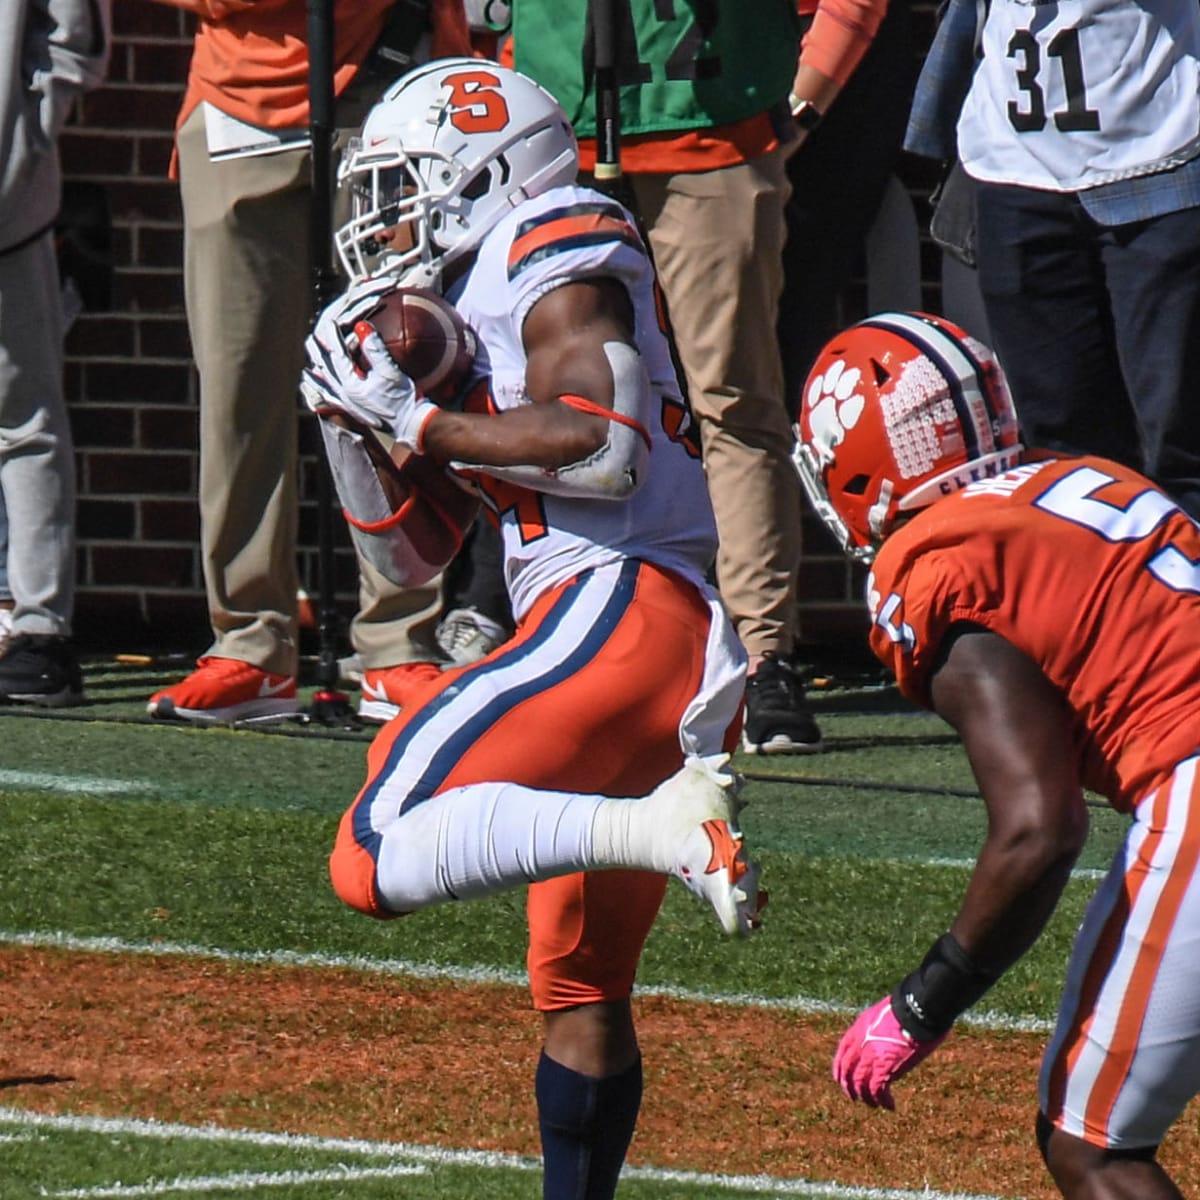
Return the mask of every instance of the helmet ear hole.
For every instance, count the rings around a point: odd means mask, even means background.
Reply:
[[[871,357],[870,362],[876,387],[880,387],[891,378],[891,373],[877,358]]]
[[[866,474],[857,474],[844,484],[842,491],[846,494],[860,496],[865,494],[870,482],[870,476]]]

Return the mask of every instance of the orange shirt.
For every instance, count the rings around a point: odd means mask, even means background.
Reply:
[[[185,95],[177,124],[181,124],[201,101],[207,101],[239,120],[262,127],[277,129],[303,127],[309,122],[307,30],[307,0],[162,0],[199,16]],[[393,0],[334,0],[334,93],[341,94],[377,40]],[[461,0],[438,0],[433,7],[433,56],[471,52]]]
[[[954,622],[973,622],[995,632],[1026,653],[1061,692],[1073,713],[1074,749],[1084,785],[1106,796],[1118,811],[1126,811],[1181,760],[1200,749],[1200,529],[1144,477],[1107,460],[1084,457],[1033,463],[940,500],[885,540],[871,574],[872,650],[894,672],[903,694],[929,708],[928,681],[942,638]]]
[[[800,62],[815,69],[844,86],[868,49],[887,11],[888,0],[798,0],[798,10],[802,16],[813,15],[813,21],[801,44]]]

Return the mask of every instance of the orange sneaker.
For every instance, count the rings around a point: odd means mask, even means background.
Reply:
[[[417,694],[442,675],[442,668],[434,662],[410,662],[387,668],[367,668],[363,671],[358,714],[363,720],[382,724],[394,718],[403,706],[412,703]]]
[[[196,669],[181,682],[155,693],[148,702],[148,711],[153,717],[203,724],[225,723],[254,718],[276,717],[297,712],[299,708],[296,692],[296,680],[293,676],[272,674],[244,661],[216,656],[204,656],[198,660]]]

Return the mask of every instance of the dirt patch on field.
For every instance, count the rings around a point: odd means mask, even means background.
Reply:
[[[0,951],[0,1103],[47,1112],[120,1116],[538,1154],[531,1082],[540,1040],[540,1024],[522,989],[415,981],[344,971],[254,967],[204,961],[5,948]],[[837,1181],[843,1185],[884,1186],[1048,1198],[1056,1195],[1037,1157],[1031,1135],[1041,1037],[960,1033],[897,1089],[900,1113],[869,1112],[844,1100],[828,1072],[842,1020],[654,998],[636,1003],[648,1086],[630,1162],[651,1166]],[[1200,1135],[1192,1109],[1162,1155],[1187,1194],[1200,1191]]]

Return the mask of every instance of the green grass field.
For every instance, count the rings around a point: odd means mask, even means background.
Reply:
[[[360,784],[369,734],[294,724],[269,730],[194,729],[149,723],[143,699],[163,678],[152,667],[91,666],[86,707],[52,715],[0,710],[0,855],[0,941],[135,954],[220,955],[474,978],[523,979],[523,897],[511,894],[380,925],[341,908],[328,887],[324,863],[338,817]],[[885,687],[833,688],[815,695],[830,749],[820,756],[736,760],[747,776],[745,825],[771,895],[764,933],[746,943],[723,940],[706,911],[674,884],[643,961],[639,991],[850,1012],[873,1000],[918,958],[954,912],[985,822],[964,757],[944,723],[911,710]],[[474,1153],[470,1146],[404,1147],[145,1124],[117,1119],[38,1117],[22,1113],[16,1088],[1,1092],[0,1153],[0,1198],[238,1194],[302,1200],[313,1197],[534,1197],[540,1194],[535,1162]],[[1097,806],[1089,845],[1052,924],[1034,950],[989,995],[971,1020],[1002,1028],[1044,1028],[1053,1014],[1070,940],[1086,902],[1124,829],[1121,819]],[[799,1190],[783,1181],[692,1178],[645,1170],[630,1173],[621,1194],[635,1200],[712,1195],[845,1195],[848,1191]]]

